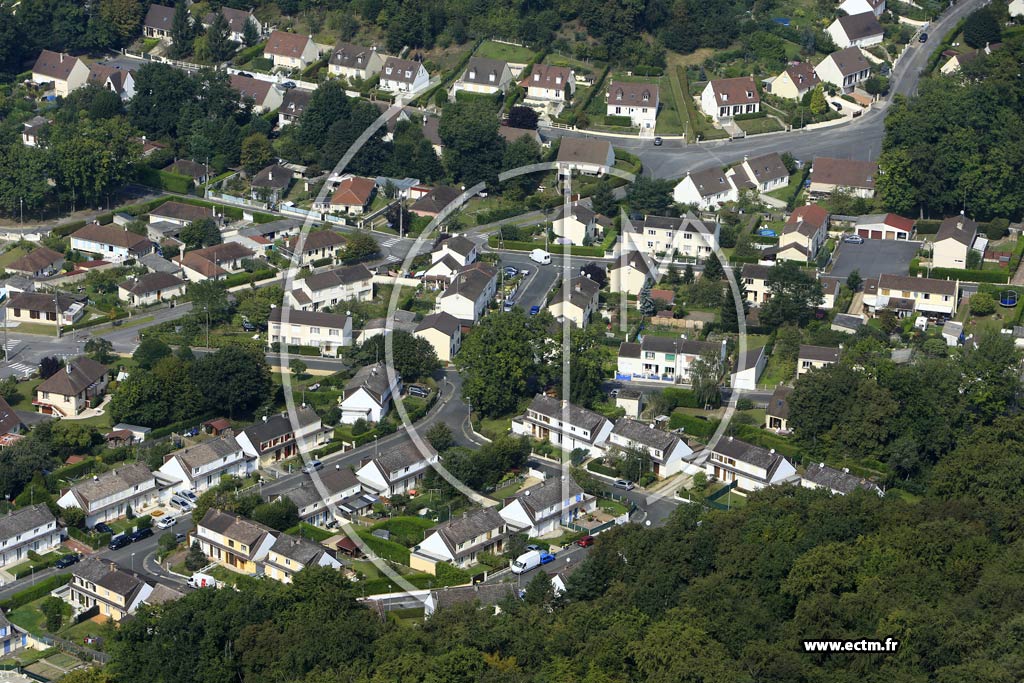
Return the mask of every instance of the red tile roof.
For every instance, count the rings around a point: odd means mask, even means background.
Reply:
[[[740,77],[726,79],[712,80],[710,84],[718,105],[722,106],[739,104],[756,103],[760,101],[759,93],[752,77]]]
[[[342,180],[336,189],[330,201],[331,205],[344,206],[365,206],[369,201],[375,186],[375,180],[368,178],[355,176]]]

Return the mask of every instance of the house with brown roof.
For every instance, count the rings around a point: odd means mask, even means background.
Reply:
[[[302,244],[301,250],[298,250],[299,236],[291,238],[287,241],[287,246],[294,264],[301,267],[309,266],[316,262],[330,259],[333,264],[339,252],[346,244],[346,240],[339,232],[329,229],[317,230],[307,233]]]
[[[834,495],[846,495],[851,494],[858,490],[865,490],[880,496],[884,495],[881,489],[867,478],[851,474],[848,468],[836,469],[819,462],[820,463],[808,465],[800,480],[801,486],[812,490],[823,489]]]
[[[86,225],[70,235],[70,245],[73,250],[97,255],[105,260],[118,262],[140,257],[153,252],[153,244],[147,237],[130,231],[126,228],[113,224],[101,225],[95,222]]]
[[[963,269],[967,268],[968,255],[973,248],[978,234],[978,223],[962,214],[945,218],[942,222],[933,240],[932,255],[932,267]]]
[[[258,458],[261,464],[279,461],[317,448],[327,443],[333,430],[324,427],[321,419],[310,406],[303,404],[295,407],[294,413],[285,412],[273,415],[266,415],[260,420],[240,431],[235,437],[245,453]]]
[[[266,202],[273,208],[287,192],[295,175],[291,169],[279,163],[272,163],[252,176],[250,183],[250,193],[253,199]]]
[[[63,492],[56,504],[61,508],[66,509],[74,507],[80,508],[85,514],[85,525],[91,528],[99,522],[107,522],[126,516],[128,509],[137,514],[142,513],[159,504],[160,496],[154,475],[144,463],[136,462],[131,464],[118,466],[107,472],[87,478]]]
[[[118,66],[111,66],[103,64],[93,64],[89,66],[90,72],[88,80],[89,84],[95,84],[118,95],[123,100],[129,100],[135,95],[135,81],[131,70],[122,68]]]
[[[177,159],[162,170],[165,172],[185,176],[191,178],[193,186],[198,186],[206,182],[209,170],[207,166],[188,159]]]
[[[219,11],[224,17],[227,23],[229,32],[229,40],[242,45],[245,41],[245,29],[247,23],[252,25],[257,35],[261,35],[264,29],[263,24],[257,19],[252,10],[244,10],[221,6]],[[203,26],[209,30],[217,16],[212,12],[206,14],[203,18]]]
[[[827,31],[836,45],[841,48],[855,47],[860,48],[880,44],[883,39],[884,31],[874,12],[866,11],[859,14],[841,16],[828,26]]]
[[[151,4],[143,21],[143,29],[144,35],[148,38],[170,39],[175,11],[175,7],[169,7],[156,4]]]
[[[435,575],[437,563],[447,563],[459,568],[471,567],[477,563],[479,555],[483,553],[502,554],[504,547],[504,541],[508,535],[507,524],[494,506],[465,512],[461,515],[440,524],[432,528],[421,543],[415,547],[410,555],[410,567]]]
[[[819,251],[826,242],[828,234],[829,214],[823,207],[817,204],[811,204],[798,207],[790,214],[780,236],[776,254],[777,260],[790,260],[804,263],[816,261]]]
[[[438,455],[430,450],[425,454],[421,453],[415,444],[410,440],[404,440],[393,446],[385,448],[371,458],[364,461],[356,471],[356,476],[365,489],[383,497],[393,497],[419,488],[430,466],[438,461]]]
[[[705,465],[705,471],[709,479],[729,483],[736,482],[737,488],[742,491],[754,491],[770,486],[796,481],[796,470],[787,459],[773,449],[766,449],[741,441],[730,436],[719,440],[710,450]]]
[[[877,162],[848,159],[841,159],[826,157],[814,157],[809,178],[810,182],[809,193],[814,200],[829,195],[838,188],[842,188],[856,196],[867,199],[873,198],[875,193],[875,182],[878,172]]]
[[[785,385],[776,388],[768,402],[766,409],[765,424],[765,428],[780,433],[789,433],[789,427],[788,423],[789,415],[789,398],[793,392],[793,388]]]
[[[230,429],[226,433],[176,450],[164,456],[164,463],[157,471],[167,495],[181,491],[189,491],[200,494],[220,484],[222,477],[246,477],[257,469],[256,457],[244,453]]]
[[[698,358],[705,354],[715,354],[724,362],[726,358],[726,348],[724,340],[721,344],[690,339],[645,335],[639,343],[620,343],[617,361],[616,379],[628,381],[634,380],[645,380],[675,383],[688,381],[693,365]]]
[[[730,120],[738,115],[756,113],[760,110],[760,96],[753,78],[749,77],[734,78],[711,80],[703,90],[701,96],[701,107],[703,112],[712,117],[716,121]]]
[[[708,211],[717,209],[724,203],[738,200],[738,191],[729,175],[718,166],[692,172],[688,170],[686,175],[675,187],[673,191],[673,198],[678,203],[695,206],[701,210]]]
[[[76,609],[82,612],[95,609],[96,614],[115,623],[136,612],[139,606],[151,596],[157,584],[123,568],[111,561],[97,557],[89,557],[75,565],[71,571],[71,579],[65,599]]]
[[[286,89],[281,104],[278,110],[278,125],[281,127],[294,123],[299,119],[309,103],[313,92],[298,88]]]
[[[403,59],[396,57],[388,57],[383,64],[380,74],[380,89],[389,92],[408,92],[417,91],[427,86],[430,79],[429,75],[422,63],[414,60]]]
[[[346,78],[350,81],[357,79],[366,80],[378,74],[382,69],[384,62],[384,56],[379,53],[375,47],[364,47],[345,42],[339,41],[335,46],[328,61],[328,70],[330,74]]]
[[[673,432],[656,428],[654,424],[646,424],[623,416],[616,421],[607,441],[606,450],[610,455],[632,452],[642,453],[650,459],[653,473],[659,478],[672,476],[680,472],[694,474],[700,469],[692,463],[696,456],[685,440]]]
[[[183,227],[196,221],[208,218],[216,218],[216,213],[211,208],[175,201],[168,201],[149,211],[149,223],[163,222],[170,223]]]
[[[328,549],[320,544],[304,538],[282,533],[268,551],[264,565],[264,576],[285,584],[292,583],[295,574],[308,567],[327,567],[333,569],[340,569],[342,565]]]
[[[439,359],[444,362],[450,362],[460,349],[462,337],[461,332],[462,325],[458,319],[446,312],[440,312],[425,316],[415,329],[414,335],[427,340],[435,350]]]
[[[270,35],[264,48],[263,57],[267,59],[272,59],[276,68],[290,69],[305,68],[309,66],[319,58],[318,48],[310,35],[302,35],[275,30]]]
[[[564,175],[572,171],[576,171],[580,173],[600,176],[606,174],[615,164],[614,151],[610,142],[604,139],[563,137],[560,141],[556,160],[560,169],[560,174]]]
[[[320,210],[326,210],[351,216],[355,216],[363,214],[369,206],[375,194],[376,184],[374,179],[356,176],[350,176],[345,178],[339,183],[326,206],[320,206]]]
[[[448,287],[438,298],[436,304],[436,311],[449,313],[465,325],[472,325],[482,317],[488,305],[495,298],[497,286],[497,270],[489,264],[478,262],[459,268]]]
[[[742,268],[741,274],[747,294],[747,300],[754,306],[758,306],[768,301],[770,297],[769,284],[769,278],[771,266],[759,264],[744,264]]]
[[[820,79],[813,65],[807,62],[794,61],[789,63],[779,75],[766,79],[762,82],[767,92],[782,98],[799,100],[808,92],[812,90],[820,83]]]
[[[410,207],[410,212],[419,216],[435,217],[446,207],[456,200],[462,192],[457,188],[445,186],[439,186],[430,190],[424,195],[418,198]]]
[[[575,92],[575,74],[573,70],[567,67],[549,65],[545,64],[534,64],[530,73],[519,84],[526,92],[526,100],[542,102],[567,102]]]
[[[844,93],[851,93],[857,85],[870,77],[870,65],[859,47],[849,47],[832,53],[822,60],[815,68],[815,72],[821,81],[833,84]]]
[[[108,383],[109,372],[107,367],[87,357],[83,356],[68,362],[66,366],[46,379],[36,387],[36,398],[33,402],[40,413],[62,417],[74,417],[93,405],[104,392]]]
[[[173,260],[182,270],[189,282],[198,282],[208,280],[222,280],[230,274],[240,272],[245,269],[245,261],[252,259],[255,254],[252,250],[236,242],[227,242],[187,252],[182,255],[176,256]]]
[[[252,100],[254,113],[262,113],[272,111],[279,108],[283,101],[283,90],[272,82],[238,74],[233,74],[230,78],[230,86],[238,92],[242,101]]]
[[[161,272],[153,272],[129,279],[118,285],[118,298],[132,306],[147,306],[183,296],[186,288],[186,281],[172,274]]]
[[[468,62],[465,70],[460,78],[454,84],[451,91],[453,99],[461,91],[479,94],[493,94],[506,91],[508,86],[512,81],[512,74],[507,63],[503,61],[476,56],[472,56]]]
[[[659,85],[641,82],[612,81],[609,85],[605,95],[607,116],[620,116],[629,118],[632,126],[643,129],[654,129],[659,106]]]
[[[44,246],[38,246],[28,253],[10,263],[5,270],[10,273],[22,274],[31,278],[37,278],[46,277],[60,272],[65,262],[64,255]]]
[[[80,59],[64,53],[59,53],[48,50],[43,50],[32,67],[32,82],[41,84],[53,83],[54,93],[60,97],[66,97],[75,90],[86,85],[89,78],[89,67]]]
[[[74,324],[84,315],[88,297],[61,293],[25,292],[11,293],[7,306],[6,317],[9,321],[51,325],[57,326]]]

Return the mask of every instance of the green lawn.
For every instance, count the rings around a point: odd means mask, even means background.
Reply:
[[[475,55],[482,57],[514,63],[524,64],[529,62],[535,57],[535,53],[529,48],[506,44],[488,40],[483,42],[476,51]]]
[[[797,190],[800,184],[802,174],[798,172],[789,177],[789,181],[786,187],[770,191],[766,194],[782,201],[789,201],[789,200]]]
[[[390,532],[390,541],[409,547],[419,544],[424,539],[426,530],[435,525],[433,521],[424,517],[402,516],[392,518],[375,524],[370,528],[371,532],[375,530],[384,529]]]
[[[0,255],[0,268],[5,268],[13,262],[28,253],[25,249],[18,247],[14,247],[1,254]]]
[[[6,615],[9,621],[29,632],[34,633],[45,633],[45,617],[40,609],[42,602],[49,596],[45,596],[13,610]]]
[[[774,386],[782,382],[792,381],[795,377],[796,369],[794,363],[785,361],[777,356],[773,354],[768,361],[759,383],[765,385]]]
[[[489,494],[491,498],[500,501],[513,496],[518,492],[522,485],[522,483],[516,482],[495,490],[493,493]]]
[[[656,133],[668,135],[682,135],[685,129],[684,122],[687,116],[684,103],[680,102],[681,92],[676,79],[669,74],[665,74],[660,80],[659,84],[662,107],[658,114],[656,124]]]
[[[493,418],[483,418],[479,420],[477,429],[483,435],[489,438],[494,439],[498,437],[509,433],[511,429],[512,416],[507,417]]]
[[[749,135],[753,135],[784,130],[784,127],[776,120],[770,117],[765,117],[747,120],[737,121],[735,123]]]
[[[84,645],[84,638],[88,636],[95,636],[99,637],[105,641],[112,637],[114,630],[112,626],[106,622],[102,623],[97,623],[91,620],[86,620],[76,625],[68,626],[61,630],[60,636],[79,645]],[[94,643],[87,646],[93,649],[98,649],[102,651],[103,645]],[[52,662],[60,666],[64,666],[59,662]]]
[[[617,501],[602,498],[598,500],[598,507],[602,510],[609,514],[617,517],[628,513],[628,508]]]

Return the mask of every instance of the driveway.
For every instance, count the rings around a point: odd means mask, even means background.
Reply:
[[[876,277],[882,274],[890,274],[905,275],[909,274],[909,265],[919,249],[922,242],[913,241],[873,240],[868,239],[862,244],[840,242],[834,258],[834,263],[830,276],[845,278],[856,269],[862,278]]]

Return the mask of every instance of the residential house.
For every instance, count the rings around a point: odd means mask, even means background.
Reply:
[[[436,304],[436,312],[446,312],[459,320],[462,324],[471,326],[482,317],[488,305],[496,297],[497,281],[497,270],[489,264],[478,262],[464,267],[457,271],[450,284],[438,298]]]
[[[424,216],[432,218],[437,216],[448,206],[457,200],[462,193],[460,190],[452,187],[440,186],[430,190],[428,193],[418,198],[410,207],[410,212],[418,216]]]
[[[883,39],[884,31],[877,17],[873,11],[868,11],[858,14],[841,16],[828,26],[827,31],[837,46],[841,48],[855,47],[860,48],[880,44]]]
[[[476,261],[479,256],[478,245],[473,241],[461,235],[455,235],[440,242],[434,249],[431,256],[432,262],[436,262],[445,258],[450,258],[461,267],[467,266]]]
[[[1010,18],[1017,18],[1024,17],[1024,0],[1011,0],[1008,7]]]
[[[780,433],[789,433],[789,399],[793,391],[792,387],[782,385],[776,388],[768,402],[766,407],[765,428]]]
[[[10,296],[6,308],[5,319],[11,322],[21,322],[52,325],[71,325],[78,321],[85,313],[87,297],[61,293],[52,294],[37,292],[16,292]]]
[[[236,242],[225,242],[216,245],[187,252],[173,259],[175,263],[179,265],[189,282],[198,282],[206,280],[223,280],[230,274],[244,271],[246,263],[254,257],[254,251]]]
[[[822,82],[834,84],[843,93],[851,93],[857,85],[867,79],[870,75],[870,65],[859,47],[848,47],[828,55],[815,68],[815,72]]]
[[[323,545],[307,539],[285,534],[281,534],[270,548],[267,554],[264,564],[264,575],[272,579],[286,584],[292,583],[294,575],[298,572],[308,567],[327,567],[333,569],[340,569],[342,565]]]
[[[37,246],[28,253],[13,261],[5,268],[6,272],[11,273],[21,274],[31,278],[41,278],[50,276],[60,272],[65,262],[64,255],[44,246]]]
[[[512,74],[507,63],[503,61],[476,56],[469,59],[465,70],[461,76],[454,84],[451,91],[453,98],[460,90],[476,94],[495,94],[499,92],[505,93],[512,80]]]
[[[511,428],[513,434],[526,435],[536,440],[547,441],[565,451],[569,452],[579,448],[593,454],[601,451],[613,424],[609,420],[596,412],[538,393],[532,400],[524,414],[513,418]]]
[[[283,88],[277,87],[273,82],[239,74],[231,74],[230,79],[230,84],[233,89],[238,92],[242,101],[252,100],[252,111],[258,114],[275,110],[279,108],[283,102]]]
[[[495,507],[486,507],[464,513],[432,528],[421,543],[414,547],[410,555],[410,566],[414,569],[435,575],[437,563],[447,563],[460,569],[465,569],[476,564],[481,553],[500,555],[504,550],[504,542],[508,535],[507,523]]]
[[[840,357],[841,348],[818,346],[801,344],[798,353],[798,375],[802,375],[814,369],[818,369],[830,366],[838,362]]]
[[[450,586],[430,591],[424,602],[424,618],[432,617],[438,611],[465,604],[476,605],[478,609],[491,611],[495,616],[501,613],[501,604],[509,600],[520,600],[516,586],[512,583],[483,584],[478,583],[470,586]]]
[[[746,353],[738,354],[731,377],[730,387],[735,390],[748,390],[752,391],[758,389],[758,383],[766,366],[768,357],[765,346],[747,348]]]
[[[856,15],[871,11],[878,18],[880,19],[886,8],[886,0],[845,0],[839,5],[838,10],[848,15]]]
[[[256,575],[270,550],[275,544],[280,533],[263,525],[235,514],[214,508],[210,508],[196,527],[192,535],[193,542],[198,542],[203,554],[222,567],[244,574]]]
[[[429,85],[430,76],[421,62],[393,57],[388,57],[384,62],[380,74],[380,81],[379,88],[384,91],[405,93],[410,92],[416,92]]]
[[[242,430],[235,436],[245,455],[257,457],[261,466],[271,462],[275,462],[316,449],[328,442],[333,430],[324,427],[320,418],[311,407],[304,404],[295,407],[294,420],[285,412],[270,416],[265,416],[254,424]]]
[[[272,163],[255,174],[250,180],[251,194],[253,199],[267,202],[271,207],[276,206],[281,199],[286,195],[294,176],[293,171],[279,163]]]
[[[695,206],[704,211],[716,210],[724,203],[738,200],[738,190],[724,171],[719,167],[713,167],[693,172],[687,171],[686,176],[674,187],[673,196],[675,202],[682,204]]]
[[[170,7],[154,4],[149,7],[143,22],[143,30],[145,37],[150,38],[170,39],[175,11],[175,7]]]
[[[549,310],[556,319],[569,321],[577,327],[583,328],[587,326],[592,316],[598,309],[600,286],[595,282],[583,276],[577,276],[570,281],[567,286],[564,280],[561,286],[550,303]]]
[[[788,460],[773,449],[769,450],[730,437],[720,439],[711,449],[705,467],[707,476],[726,483],[736,482],[736,487],[741,491],[749,492],[758,490],[768,486],[781,484],[794,478],[797,472]]]
[[[427,469],[439,459],[434,453],[421,454],[413,442],[409,440],[405,440],[398,445],[389,447],[368,460],[357,469],[356,476],[365,488],[377,495],[389,498],[398,495],[402,495],[418,489],[421,485]]]
[[[436,259],[431,266],[416,274],[422,276],[424,283],[430,283],[436,290],[437,288],[444,289],[452,281],[462,266],[452,256],[449,255]]]
[[[346,301],[370,301],[373,297],[373,275],[364,265],[358,264],[309,275],[293,284],[293,288],[287,292],[291,306],[304,311],[314,311]]]
[[[331,75],[343,77],[350,81],[359,80],[367,80],[380,72],[384,63],[384,57],[373,47],[365,47],[339,41],[335,46],[328,61],[328,71]]]
[[[620,116],[629,118],[633,127],[654,130],[659,106],[659,85],[639,82],[612,81],[609,85],[605,96],[607,116]]]
[[[515,530],[534,538],[559,530],[562,526],[573,522],[578,518],[596,509],[596,498],[588,494],[571,478],[551,477],[520,492],[498,512],[511,530]]]
[[[724,363],[726,351],[725,344],[670,337],[660,337],[652,335],[645,335],[640,342],[625,342],[620,345],[615,378],[622,381],[645,380],[675,383],[688,381],[693,363],[704,354],[717,353]]]
[[[46,504],[36,504],[10,511],[0,518],[0,568],[16,564],[28,559],[28,554],[32,552],[43,555],[57,548],[61,542],[61,532],[57,525],[56,519]]]
[[[414,335],[428,341],[437,353],[438,359],[444,362],[451,362],[460,349],[462,338],[461,330],[462,326],[459,320],[447,312],[440,312],[425,316],[415,329]]]
[[[401,394],[403,384],[401,376],[382,361],[377,363],[360,368],[346,384],[342,395],[339,399],[342,424],[352,424],[360,420],[373,423],[379,422],[389,411],[394,396]]]
[[[283,128],[285,126],[296,122],[304,112],[309,103],[312,96],[312,91],[296,88],[286,89],[282,98],[282,102],[278,110],[278,126]]]
[[[653,473],[660,478],[670,477],[681,472],[693,474],[701,470],[692,463],[696,455],[683,439],[671,432],[656,428],[653,424],[648,425],[627,417],[618,418],[608,438],[607,447],[608,452],[623,451],[638,451],[650,458]]]
[[[11,653],[28,645],[28,638],[27,633],[11,623],[4,615],[0,614],[0,649],[4,655]]]
[[[375,503],[377,497],[363,492],[362,486],[351,467],[337,463],[332,467],[326,467],[318,472],[315,480],[311,477],[302,477],[298,485],[285,491],[282,495],[290,500],[296,505],[300,520],[313,525],[324,526],[335,521],[339,515],[343,518],[351,519],[354,515],[363,513]]]
[[[24,122],[21,135],[23,145],[30,147],[40,147],[43,145],[42,134],[43,130],[49,126],[51,121],[42,116],[36,115]]]
[[[789,172],[779,153],[774,152],[753,158],[745,156],[743,162],[734,166],[727,172],[733,185],[739,190],[752,189],[760,193],[764,193],[787,186],[789,179]]]
[[[588,138],[573,138],[567,137],[560,140],[556,161],[559,165],[561,175],[566,175],[573,171],[585,174],[601,176],[607,173],[615,164],[614,151],[610,142],[604,139]]]
[[[149,211],[149,223],[162,222],[171,223],[182,227],[203,219],[215,219],[216,215],[213,210],[207,207],[193,205],[175,201],[168,201]]]
[[[185,176],[191,178],[192,182],[192,186],[198,187],[207,181],[209,170],[208,166],[198,163],[193,160],[185,159],[177,159],[162,170],[167,173]],[[183,205],[198,209],[204,208],[191,205]],[[207,213],[211,215],[213,214],[207,208]]]
[[[760,111],[760,96],[753,77],[744,77],[710,80],[701,93],[701,106],[703,113],[711,117],[716,121],[730,120],[738,115],[756,113]]]
[[[790,214],[780,236],[776,255],[778,260],[790,260],[804,263],[816,261],[819,252],[824,245],[828,236],[829,214],[824,208],[817,204],[799,206]]]
[[[222,477],[227,476],[244,478],[257,470],[256,457],[245,453],[232,432],[228,430],[221,435],[172,452],[164,456],[164,462],[157,472],[157,476],[161,481],[162,486],[174,493],[184,490],[191,491],[198,495],[220,484]]]
[[[32,68],[31,75],[32,82],[39,84],[53,83],[54,95],[65,98],[72,92],[86,85],[89,77],[89,67],[80,59],[64,53],[59,53],[43,49]]]
[[[70,239],[71,250],[78,251],[96,255],[108,261],[118,262],[143,256],[153,251],[153,243],[145,236],[137,234],[115,224],[101,225],[94,222],[88,224],[71,234]]]
[[[941,223],[932,245],[932,267],[943,268],[963,269],[967,268],[968,255],[974,246],[978,232],[978,222],[961,214],[945,218]]]
[[[769,300],[770,296],[770,277],[771,266],[758,264],[744,264],[742,267],[741,276],[744,283],[748,302],[754,306],[759,306]]]
[[[364,323],[363,329],[357,333],[357,343],[362,344],[375,336],[389,334],[395,331],[402,331],[410,334],[414,333],[417,326],[416,319],[416,313],[398,309],[391,314],[390,318],[376,318],[368,320]]]
[[[900,318],[917,312],[930,318],[945,319],[956,316],[959,291],[959,281],[886,274],[878,277],[877,284],[867,281],[864,288],[864,307],[873,313],[885,308],[893,309]]]
[[[329,229],[310,231],[303,240],[300,250],[298,245],[301,238],[297,236],[287,240],[288,250],[291,254],[291,263],[299,267],[306,267],[329,260],[333,264],[346,243],[346,239],[339,232]]]
[[[301,35],[275,30],[270,35],[264,48],[263,54],[264,58],[273,60],[275,68],[292,69],[303,69],[309,66],[319,58],[318,48],[310,35]]]
[[[861,315],[856,315],[837,313],[834,317],[831,324],[830,329],[848,334],[855,334],[864,326],[864,317]]]
[[[12,444],[21,438],[23,433],[27,431],[27,427],[19,414],[13,410],[7,401],[0,397],[0,449]]]
[[[940,72],[945,75],[952,75],[958,72],[967,64],[982,56],[989,55],[1002,48],[1002,43],[996,43],[992,44],[987,44],[981,49],[958,52],[945,51],[943,55],[949,55],[948,59],[940,68]]]
[[[160,272],[146,274],[126,280],[118,285],[118,298],[132,306],[146,306],[184,296],[187,282],[174,275]]]
[[[92,407],[105,390],[109,379],[107,367],[88,357],[83,356],[69,361],[64,368],[50,376],[36,387],[36,399],[33,403],[40,413],[62,417],[75,417],[85,410]]]
[[[315,312],[289,309],[286,317],[284,308],[276,307],[271,310],[268,320],[268,339],[270,343],[285,343],[292,347],[312,347],[320,350],[321,355],[337,356],[341,348],[351,346],[353,342],[352,319],[349,315],[340,315],[323,312]]]
[[[634,251],[624,255],[615,262],[609,269],[609,287],[611,293],[625,292],[637,296],[647,286],[655,280],[657,272],[656,264],[649,264],[644,255]]]
[[[825,157],[815,157],[811,168],[809,192],[812,199],[830,195],[835,190],[841,188],[858,197],[869,199],[875,196],[875,180],[878,173],[878,166],[876,162],[847,159],[840,159]]]
[[[108,618],[115,622],[119,622],[127,616],[133,614],[154,589],[154,584],[135,573],[121,567],[114,562],[96,557],[88,557],[72,567],[67,600],[81,611],[96,609],[99,616]]]
[[[611,219],[595,212],[588,207],[578,203],[573,203],[568,210],[563,206],[559,208],[553,218],[552,229],[555,235],[577,246],[589,244],[599,237],[604,231],[612,226]]]
[[[776,96],[787,99],[800,100],[808,92],[813,90],[820,82],[820,78],[816,72],[814,66],[807,62],[790,62],[784,70],[777,76],[767,79],[763,82],[766,91]]]
[[[905,218],[892,213],[861,216],[855,221],[855,230],[856,234],[866,239],[903,240],[909,240],[914,229],[915,223],[914,219]]]
[[[374,179],[354,176],[349,176],[341,181],[336,188],[324,210],[351,216],[361,215],[367,210],[375,194],[376,184]]]
[[[880,496],[884,494],[878,486],[866,478],[851,474],[846,467],[840,470],[828,466],[823,463],[809,465],[800,480],[801,487],[812,489],[824,489],[835,495],[846,495],[851,494],[858,490],[867,490]]]
[[[556,66],[544,64],[534,64],[529,75],[518,84],[526,90],[526,100],[531,101],[563,103],[569,101],[575,92],[575,74],[573,70],[567,67]]]
[[[224,17],[228,25],[229,35],[229,40],[242,45],[245,41],[245,33],[246,23],[251,24],[257,35],[261,35],[264,29],[263,25],[255,16],[252,10],[244,10],[221,6],[219,11]],[[205,15],[202,22],[204,27],[208,29],[214,22],[216,14],[211,12]]]
[[[128,100],[135,96],[135,81],[131,70],[123,69],[119,66],[111,66],[103,64],[94,64],[89,67],[88,82],[115,93],[123,100]]]
[[[100,522],[108,522],[125,516],[129,509],[135,514],[142,514],[161,502],[155,476],[143,462],[137,462],[132,464],[120,466],[74,485],[57,499],[57,505],[64,509],[75,507],[80,508],[85,514],[85,525],[91,528]]]
[[[680,217],[669,217],[646,215],[641,223],[623,219],[623,248],[630,251],[638,251],[650,259],[675,255],[697,262],[710,258],[717,247],[721,227],[716,223],[707,224],[691,215]]]
[[[625,412],[625,416],[638,420],[644,405],[644,394],[640,391],[628,389],[620,389],[615,401],[616,408],[622,408]]]
[[[845,284],[845,278],[824,275],[819,273],[817,278],[822,286],[822,301],[819,307],[825,310],[833,310],[839,297],[842,285]]]

